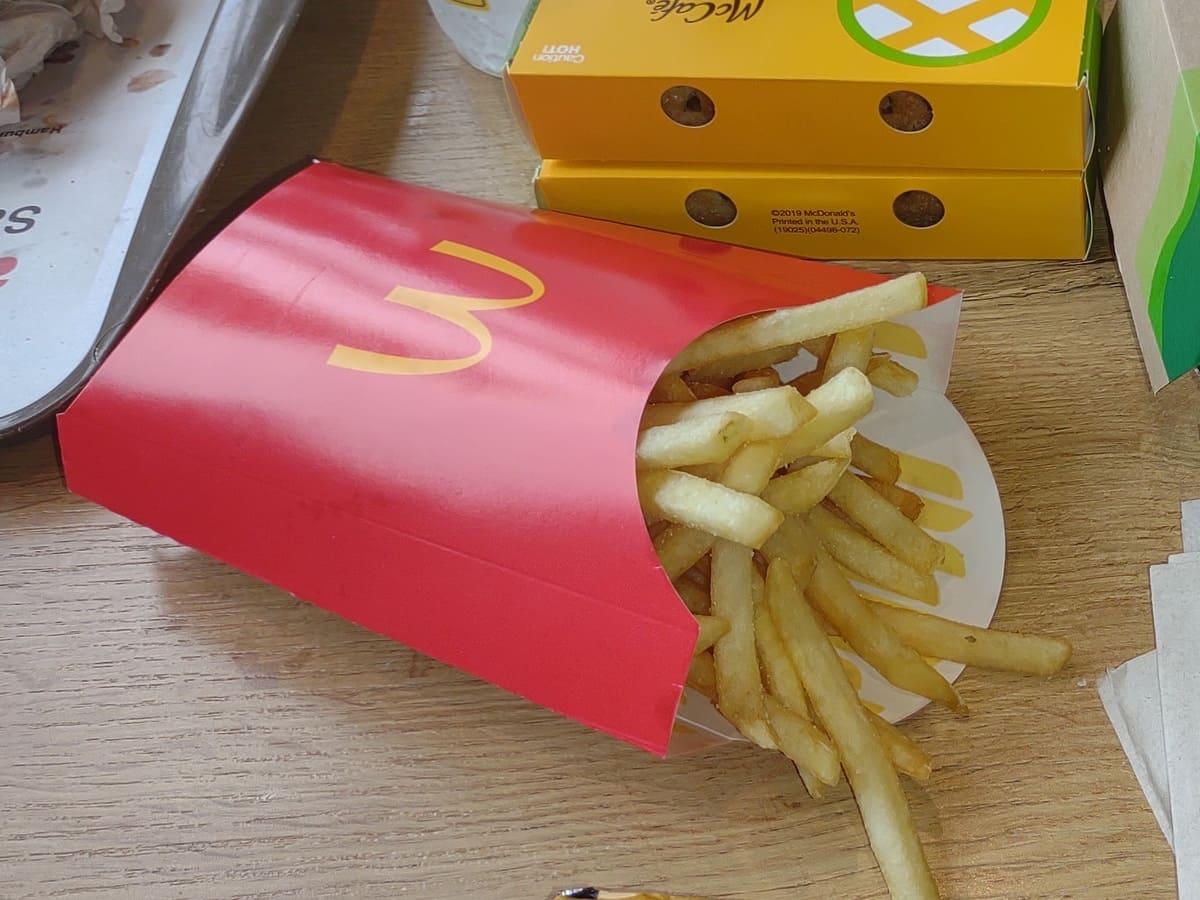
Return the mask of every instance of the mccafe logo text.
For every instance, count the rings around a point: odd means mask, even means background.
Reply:
[[[650,10],[652,22],[662,21],[675,15],[690,24],[706,21],[715,21],[729,23],[752,20],[761,10],[767,0],[727,0],[727,2],[697,2],[697,0],[645,0]]]
[[[527,293],[513,298],[470,297],[399,286],[393,289],[384,300],[431,315],[458,327],[477,341],[478,350],[471,355],[450,359],[435,359],[387,354],[368,348],[337,345],[326,361],[334,367],[380,375],[438,375],[460,371],[481,363],[491,352],[493,345],[492,335],[486,324],[475,316],[475,312],[508,310],[536,302],[546,293],[542,280],[518,264],[476,248],[449,241],[442,241],[431,248],[432,252],[452,257],[508,276],[525,287]]]

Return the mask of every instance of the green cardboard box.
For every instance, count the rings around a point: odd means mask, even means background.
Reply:
[[[1118,257],[1137,333],[1154,391],[1200,366],[1200,44],[1200,3],[1195,0],[1121,0],[1110,18],[1104,39],[1105,67],[1103,77],[1101,156],[1107,203]]]

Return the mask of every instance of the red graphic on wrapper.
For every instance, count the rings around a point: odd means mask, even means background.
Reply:
[[[8,257],[0,257],[0,288],[9,282],[7,276],[11,275],[18,265],[18,258],[10,256]]]
[[[648,750],[665,753],[698,629],[661,571],[646,533],[635,491],[634,446],[644,400],[666,363],[692,338],[724,320],[768,308],[807,303],[880,281],[878,276],[739,248],[698,249],[695,240],[554,214],[534,213],[414,187],[319,163],[274,189],[217,237],[164,291],[59,422],[68,485],[78,493],[387,636]],[[439,371],[407,371],[433,362]]]

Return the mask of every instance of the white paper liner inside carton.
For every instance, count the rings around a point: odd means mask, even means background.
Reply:
[[[928,500],[958,508],[970,516],[962,526],[950,532],[929,532],[960,550],[967,567],[964,579],[941,571],[936,574],[942,598],[937,608],[903,598],[876,586],[858,583],[862,591],[906,606],[981,627],[989,626],[998,606],[1005,564],[1005,535],[1003,513],[996,484],[986,458],[973,433],[944,394],[948,381],[962,297],[946,301],[901,319],[898,324],[910,326],[923,342],[926,356],[903,354],[886,347],[900,363],[919,373],[921,386],[911,398],[896,398],[877,390],[875,410],[858,426],[863,435],[901,452],[949,467],[960,477],[964,493],[960,500],[905,484]],[[689,751],[727,740],[744,740],[704,696],[689,688],[685,692],[677,717],[677,731],[689,739],[678,742]],[[899,722],[925,707],[931,701],[892,686],[853,653],[845,653],[863,675],[862,694],[864,700],[877,706],[888,721]],[[964,665],[940,660],[935,666],[951,683],[961,675]],[[793,376],[812,366],[811,356],[785,367],[784,377]]]

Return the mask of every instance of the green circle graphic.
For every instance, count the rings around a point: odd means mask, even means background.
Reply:
[[[920,56],[895,49],[868,34],[859,22],[854,9],[854,0],[838,0],[839,16],[846,31],[861,45],[872,53],[898,63],[923,67],[948,67],[972,64],[998,56],[1019,45],[1031,36],[1047,18],[1051,8],[1051,0],[1038,0],[1026,23],[1010,37],[986,49],[956,56],[930,57]]]

